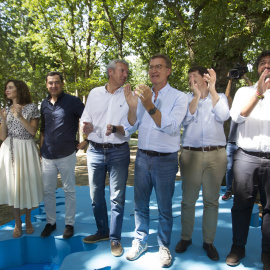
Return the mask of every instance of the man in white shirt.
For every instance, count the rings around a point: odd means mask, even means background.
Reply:
[[[135,92],[134,96],[131,91],[130,86],[126,86],[125,91],[126,98],[129,108],[127,127],[128,130],[139,129],[138,148],[135,164],[134,187],[135,227],[135,238],[132,243],[132,247],[126,256],[128,260],[135,260],[148,248],[147,243],[149,231],[149,203],[152,190],[154,186],[157,199],[159,213],[158,238],[160,262],[162,267],[170,267],[172,260],[169,248],[173,223],[172,210],[172,199],[174,192],[176,174],[178,170],[178,152],[180,148],[180,127],[186,113],[188,100],[186,94],[171,87],[168,82],[168,78],[171,72],[172,63],[169,57],[162,54],[152,56],[149,62],[149,77],[153,85],[152,89],[144,85],[139,85]]]
[[[216,75],[214,69],[207,69],[204,67],[198,66],[192,68],[188,71],[190,88],[192,92],[189,96],[189,109],[183,123],[184,130],[182,140],[182,148],[180,158],[180,167],[182,182],[181,222],[182,228],[181,235],[181,239],[174,250],[179,253],[183,253],[192,242],[192,236],[195,218],[195,205],[198,198],[202,186],[202,190],[204,207],[203,212],[203,222],[202,226],[203,236],[203,247],[206,251],[209,258],[214,261],[219,260],[219,255],[213,244],[215,236],[218,218],[219,198],[220,187],[226,170],[227,161],[227,157],[225,149],[226,141],[223,125],[225,121],[229,118],[229,109],[226,94],[218,94],[215,89]]]
[[[114,256],[121,256],[123,252],[121,244],[121,235],[123,219],[125,200],[126,183],[128,175],[128,168],[130,160],[130,152],[128,142],[130,138],[130,134],[124,131],[123,124],[128,112],[128,106],[125,99],[123,86],[127,79],[128,75],[128,63],[123,60],[116,59],[111,61],[107,67],[108,83],[104,86],[95,88],[90,91],[83,114],[81,118],[81,124],[83,127],[83,132],[88,135],[89,147],[87,151],[87,159],[90,194],[92,201],[93,212],[96,220],[97,230],[96,234],[88,236],[82,240],[86,243],[95,243],[99,241],[110,240],[111,244],[111,251]],[[108,221],[107,205],[105,199],[105,182],[107,171],[109,175],[110,187],[111,214],[110,227]]]
[[[245,255],[245,247],[247,240],[251,216],[253,207],[258,191],[260,191],[261,201],[263,208],[262,231],[262,250],[261,259],[264,264],[264,269],[270,269],[270,89],[270,50],[261,53],[258,57],[255,64],[258,72],[259,80],[254,86],[240,88],[235,95],[231,111],[231,117],[234,122],[238,123],[238,130],[237,145],[239,148],[234,157],[234,201],[232,209],[233,245],[229,254],[226,259],[226,263],[231,266],[236,266]]]

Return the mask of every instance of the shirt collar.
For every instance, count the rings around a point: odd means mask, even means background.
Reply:
[[[158,95],[159,95],[163,96],[164,95],[169,91],[170,87],[169,83],[168,82],[160,91],[159,89]],[[152,91],[154,93],[153,89],[153,85],[151,89]]]
[[[123,86],[119,87],[114,93],[115,94],[122,91],[123,90]],[[104,86],[104,89],[105,93],[109,93],[107,89],[106,88],[108,84],[107,82]]]
[[[63,90],[59,96],[58,95],[57,101],[61,99],[62,99],[65,94]],[[49,102],[51,98],[51,94],[48,94],[47,99]]]

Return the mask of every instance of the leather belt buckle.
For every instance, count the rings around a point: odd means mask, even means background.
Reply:
[[[108,149],[113,148],[113,144],[111,143],[104,143],[102,146],[103,149]]]
[[[204,147],[202,147],[202,152],[206,152],[210,151],[210,147],[208,146]],[[208,149],[207,150],[207,148],[208,148]]]

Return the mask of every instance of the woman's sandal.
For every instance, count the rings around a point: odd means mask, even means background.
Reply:
[[[28,234],[32,234],[34,231],[34,229],[31,223],[29,224],[31,225],[26,224],[26,233]]]
[[[13,233],[13,237],[15,238],[19,238],[22,234],[22,227],[20,224],[19,228],[15,223],[15,227]]]

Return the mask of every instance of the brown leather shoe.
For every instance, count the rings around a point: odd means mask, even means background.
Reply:
[[[109,233],[105,235],[102,235],[97,232],[96,234],[88,236],[84,238],[83,237],[83,242],[86,243],[95,243],[101,241],[106,241],[110,239],[109,237]]]
[[[63,235],[63,238],[66,239],[67,239],[73,236],[74,232],[74,226],[70,225],[66,225],[65,228]]]
[[[235,266],[239,265],[241,259],[245,257],[245,249],[244,247],[240,247],[238,246],[232,245],[231,250],[229,254],[226,259],[226,261],[227,265],[231,266]]]
[[[114,240],[112,241],[111,242],[111,251],[112,255],[116,256],[117,257],[121,256],[123,253],[123,249],[120,242],[118,240]]]
[[[214,245],[212,244],[214,243],[208,244],[204,242],[203,244],[203,248],[206,250],[207,254],[207,255],[210,259],[214,261],[218,261],[219,259],[219,255]]]
[[[270,270],[270,252],[264,253],[264,251],[261,255],[261,260],[263,263],[263,270]]]
[[[188,246],[192,244],[192,239],[188,240],[185,240],[181,239],[177,244],[175,250],[178,253],[182,253],[186,251]]]

